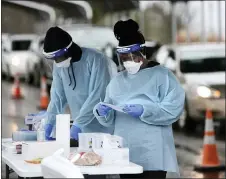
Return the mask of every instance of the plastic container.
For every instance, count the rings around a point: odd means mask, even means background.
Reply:
[[[13,132],[12,136],[12,140],[15,141],[37,141],[37,131],[15,131],[17,132]]]
[[[37,141],[41,142],[45,141],[45,129],[44,128],[45,124],[45,120],[43,119],[42,118],[40,127],[37,131]]]

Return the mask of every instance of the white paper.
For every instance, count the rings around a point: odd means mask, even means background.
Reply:
[[[100,103],[103,105],[105,105],[117,111],[125,113],[123,110],[123,108],[121,107],[110,104],[102,102]]]

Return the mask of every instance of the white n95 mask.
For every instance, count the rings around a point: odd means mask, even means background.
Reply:
[[[141,60],[139,63],[137,63],[133,61],[125,61],[127,62],[123,62],[124,67],[125,67],[128,72],[128,73],[132,74],[136,74],[139,70],[141,66],[143,63]]]
[[[69,57],[69,58],[61,62],[57,63],[54,61],[54,62],[57,67],[61,67],[65,68],[70,66],[70,62],[72,58],[73,57]]]

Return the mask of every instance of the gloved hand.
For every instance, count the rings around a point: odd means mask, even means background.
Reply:
[[[53,127],[54,126],[50,124],[46,124],[48,125],[45,125],[45,136],[46,140],[55,140],[55,138],[50,137]]]
[[[131,105],[126,105],[123,107],[123,111],[128,114],[136,118],[141,116],[142,115],[144,110],[142,105],[138,104],[129,104]]]
[[[101,104],[99,104],[97,108],[97,109],[99,116],[106,116],[112,108],[109,107],[105,105]]]
[[[81,129],[74,125],[73,124],[70,130],[70,137],[73,139],[78,140],[78,133],[81,133]]]

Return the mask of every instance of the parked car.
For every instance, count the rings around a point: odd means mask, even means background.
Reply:
[[[16,73],[19,73],[21,78],[25,79],[28,83],[32,83],[33,81],[33,76],[31,75],[36,69],[35,63],[37,65],[40,60],[40,59],[36,54],[35,52],[31,51],[31,45],[37,37],[37,35],[31,34],[21,34],[19,35],[10,35],[9,37],[7,53],[5,53],[4,58],[4,60],[6,68],[6,74],[10,77],[14,77]]]
[[[183,86],[185,90],[186,94],[185,106],[183,114],[178,122],[179,127],[184,130],[194,130],[197,124],[204,122],[206,109],[208,108],[212,110],[215,123],[219,124],[225,130],[225,68],[226,64],[225,53],[225,44],[214,43],[212,44],[202,44],[180,45],[175,46],[176,58],[177,61],[176,74]]]

